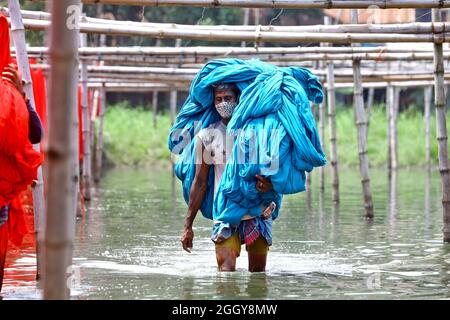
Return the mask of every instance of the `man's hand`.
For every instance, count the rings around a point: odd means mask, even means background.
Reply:
[[[261,192],[268,192],[272,190],[273,188],[273,186],[270,180],[259,175],[254,176],[257,180],[256,185],[256,189]]]
[[[193,247],[193,242],[194,234],[192,228],[186,227],[185,228],[181,237],[181,241],[183,249],[188,252],[191,253],[191,251]]]
[[[25,94],[23,86],[24,84],[20,76],[15,68],[14,64],[10,64],[6,67],[5,67],[2,73],[2,79],[7,81],[14,85],[21,95],[25,98]]]

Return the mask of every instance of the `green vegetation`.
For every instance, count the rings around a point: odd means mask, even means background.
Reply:
[[[105,151],[107,159],[115,165],[129,165],[142,166],[160,164],[165,165],[169,164],[170,154],[167,147],[167,139],[170,127],[170,117],[166,114],[158,115],[156,129],[153,125],[153,114],[140,108],[131,110],[125,103],[107,107],[105,119]],[[425,143],[423,114],[414,112],[402,112],[399,116],[398,122],[399,162],[401,166],[412,166],[425,164]],[[339,107],[337,114],[338,153],[340,165],[354,167],[358,165],[357,137],[352,110],[347,108]],[[387,159],[387,126],[384,105],[374,106],[370,121],[369,132],[369,156],[371,166],[385,166]],[[431,119],[431,126],[430,130],[431,136],[431,157],[437,163],[437,142],[435,136],[435,120],[433,115]],[[327,131],[325,142],[327,156],[329,153],[329,136]]]
[[[412,166],[425,164],[425,126],[423,114],[413,110],[408,110],[399,114],[397,127],[398,135],[398,154],[400,166]],[[337,124],[338,154],[338,158],[341,164],[348,166],[357,166],[359,163],[357,145],[357,133],[352,108],[338,108],[336,120]],[[371,166],[384,166],[387,162],[387,119],[384,105],[375,105],[372,112],[369,125],[368,148],[370,163]],[[437,162],[437,145],[434,112],[430,120],[430,138],[431,158]],[[325,147],[329,155],[329,134],[326,131]]]
[[[123,103],[118,105],[108,107],[105,115],[104,130],[104,149],[108,161],[116,165],[150,165],[160,161],[166,162],[170,157],[170,153],[167,147],[167,139],[170,127],[170,120],[168,116],[158,115],[157,120],[157,127],[155,128],[153,124],[153,114],[140,108],[132,109]]]

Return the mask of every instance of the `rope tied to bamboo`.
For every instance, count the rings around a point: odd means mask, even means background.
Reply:
[[[374,61],[379,62],[385,59],[381,56],[386,53],[387,53],[387,49],[386,47],[382,47],[382,49],[381,47],[378,53],[377,59]]]

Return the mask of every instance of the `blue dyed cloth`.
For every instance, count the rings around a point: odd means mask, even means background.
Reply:
[[[221,119],[214,106],[214,94],[212,85],[219,83],[235,83],[241,93],[239,101],[227,127],[227,132],[236,136],[232,154],[228,160],[216,195],[214,198],[214,167],[210,169],[206,194],[200,210],[207,219],[238,225],[246,212],[255,217],[261,214],[261,206],[267,207],[273,200],[277,206],[272,215],[274,220],[278,216],[283,195],[305,191],[305,172],[310,172],[315,167],[326,165],[326,158],[322,149],[316,125],[310,106],[310,102],[321,103],[323,99],[323,92],[321,83],[309,70],[298,67],[280,68],[256,59],[246,61],[238,59],[219,59],[211,61],[203,67],[192,82],[189,95],[178,115],[169,135],[168,145],[172,153],[180,156],[175,166],[175,174],[182,182],[184,199],[188,204],[191,185],[195,175],[195,136],[198,131]],[[256,190],[256,174],[269,178],[273,185],[273,191],[263,193]]]

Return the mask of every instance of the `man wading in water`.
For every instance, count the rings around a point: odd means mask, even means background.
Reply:
[[[184,229],[181,239],[183,249],[190,253],[193,246],[194,234],[192,228],[195,217],[200,208],[207,190],[208,173],[211,165],[214,166],[214,196],[215,196],[228,159],[232,151],[234,141],[234,137],[226,133],[226,127],[238,102],[240,92],[234,84],[225,83],[214,86],[214,105],[221,118],[221,120],[202,130],[197,134],[196,165],[196,170],[194,179],[192,183]],[[268,250],[272,242],[272,214],[276,206],[274,202],[264,209],[260,217],[253,217],[246,213],[239,225],[235,226],[215,221],[212,233],[212,239],[215,245],[217,263],[220,271],[235,271],[237,257],[240,255],[241,245],[245,243],[248,252],[250,272],[260,272],[265,271]],[[256,189],[260,192],[268,192],[272,190],[272,184],[269,179],[256,175]]]

